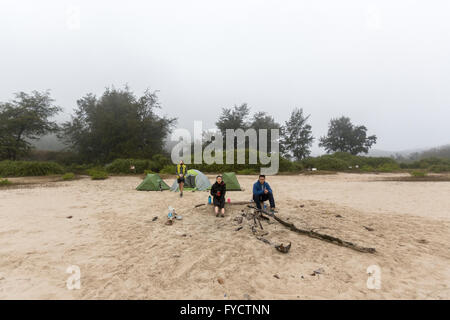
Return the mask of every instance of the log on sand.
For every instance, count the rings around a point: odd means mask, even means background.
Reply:
[[[313,230],[299,229],[292,223],[287,222],[283,220],[277,216],[263,209],[259,209],[253,206],[247,206],[249,207],[258,210],[269,217],[271,217],[284,226],[290,229],[291,231],[317,239],[332,243],[340,246],[349,248],[360,252],[369,253],[374,253],[376,252],[375,248],[363,247],[348,241],[346,241],[336,237],[324,234],[319,233]]]

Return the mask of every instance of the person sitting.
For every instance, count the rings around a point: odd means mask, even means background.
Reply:
[[[271,213],[275,211],[275,203],[273,195],[273,192],[270,186],[265,180],[265,175],[260,175],[258,181],[255,182],[253,186],[253,200],[255,203],[258,209],[262,209],[261,204],[265,201],[269,200]]]
[[[183,195],[183,190],[185,179],[185,175],[187,171],[187,168],[182,159],[179,164],[176,167],[176,171],[177,181],[179,185],[180,195],[181,198]]]
[[[220,216],[224,218],[225,210],[224,208],[225,202],[226,184],[222,181],[222,176],[218,175],[216,178],[216,182],[212,185],[211,190],[211,194],[213,197],[213,203],[215,211],[217,218],[219,215],[219,208],[221,211]]]

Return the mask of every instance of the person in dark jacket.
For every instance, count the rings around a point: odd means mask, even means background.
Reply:
[[[213,201],[215,212],[217,218],[219,215],[219,209],[221,210],[220,217],[224,217],[225,210],[224,207],[225,203],[226,185],[222,179],[222,175],[221,177],[220,175],[216,177],[216,182],[212,185],[211,190],[211,194],[213,197]]]
[[[270,205],[270,209],[273,213],[275,210],[275,203],[273,195],[273,192],[270,186],[265,180],[265,175],[260,175],[258,181],[255,182],[253,186],[253,199],[258,209],[261,209],[261,203],[265,201],[269,200]]]

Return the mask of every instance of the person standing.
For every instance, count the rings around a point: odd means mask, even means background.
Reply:
[[[216,182],[212,185],[211,190],[211,194],[213,197],[213,203],[215,211],[217,218],[219,215],[219,210],[221,210],[220,215],[222,217],[224,217],[225,211],[224,207],[225,203],[226,184],[223,182],[221,174],[216,177]]]
[[[187,171],[187,168],[182,159],[179,164],[176,166],[176,170],[177,182],[179,186],[180,193],[180,197],[184,196],[183,195],[183,189],[185,180],[185,176]]]
[[[258,181],[255,182],[253,186],[253,199],[258,209],[262,209],[261,207],[261,203],[265,201],[269,200],[270,204],[270,208],[271,212],[275,212],[275,203],[273,195],[273,192],[270,186],[265,180],[265,175],[260,175]]]

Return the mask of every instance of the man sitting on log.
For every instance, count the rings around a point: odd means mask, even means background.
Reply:
[[[275,203],[272,190],[270,186],[265,180],[265,175],[260,175],[258,181],[255,182],[253,186],[253,200],[255,203],[258,209],[262,209],[261,205],[264,201],[269,200],[270,206],[270,211],[273,213],[275,210]]]

